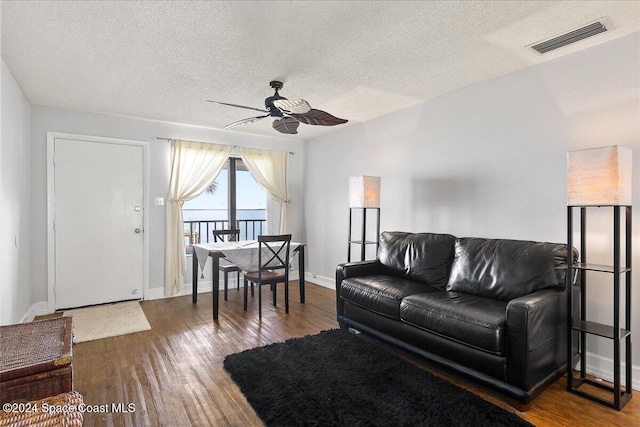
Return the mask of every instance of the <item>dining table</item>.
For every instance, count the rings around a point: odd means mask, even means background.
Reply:
[[[257,240],[245,240],[247,241],[218,242],[193,245],[192,260],[192,303],[197,303],[198,293],[198,271],[204,272],[207,261],[211,258],[212,278],[213,314],[214,321],[218,319],[219,311],[219,295],[220,281],[219,272],[220,260],[223,258],[236,265],[243,271],[258,271],[258,263],[259,244]],[[299,286],[300,292],[300,302],[305,304],[305,258],[304,254],[305,244],[298,242],[290,242],[291,257],[298,255]]]

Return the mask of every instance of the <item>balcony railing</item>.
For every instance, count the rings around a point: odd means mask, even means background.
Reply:
[[[197,220],[195,221],[184,221],[184,226],[185,246],[189,247],[194,244],[209,243],[214,241],[212,232],[215,230],[226,229],[230,229],[228,220]],[[262,219],[245,219],[236,221],[237,227],[240,231],[240,240],[256,240],[258,236],[262,234],[266,227],[266,220]]]

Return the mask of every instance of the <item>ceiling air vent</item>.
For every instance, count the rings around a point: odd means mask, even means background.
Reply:
[[[548,40],[531,45],[530,47],[538,52],[538,53],[543,54],[559,48],[593,36],[608,30],[607,28],[608,24],[602,20],[598,21]]]

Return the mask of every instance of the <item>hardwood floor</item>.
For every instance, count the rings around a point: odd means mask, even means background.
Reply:
[[[121,413],[85,413],[85,426],[260,426],[261,422],[222,366],[223,359],[227,355],[258,346],[315,333],[338,326],[335,320],[335,291],[311,284],[307,285],[306,304],[299,304],[297,286],[291,286],[290,313],[285,315],[283,300],[274,308],[266,297],[263,303],[263,320],[258,319],[257,298],[251,299],[248,312],[242,310],[242,292],[229,291],[229,301],[220,300],[220,319],[213,324],[211,293],[200,294],[197,305],[191,304],[191,296],[141,302],[152,329],[144,332],[77,344],[74,349],[75,388],[82,394],[87,405],[135,404],[135,412]],[[442,371],[424,362],[405,356],[431,372],[441,376],[520,416],[537,426],[587,426],[640,425],[640,399],[637,395],[620,413],[566,392],[564,378],[553,384],[534,401],[530,411],[521,414],[511,407],[497,394],[457,376]]]

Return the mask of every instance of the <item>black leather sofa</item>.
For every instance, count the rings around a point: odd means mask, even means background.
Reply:
[[[513,405],[525,411],[544,385],[560,377],[566,366],[566,245],[552,243],[476,238],[457,238],[449,234],[383,232],[376,260],[341,264],[336,271],[337,317],[341,327],[350,327],[457,371],[501,392],[510,398]]]

